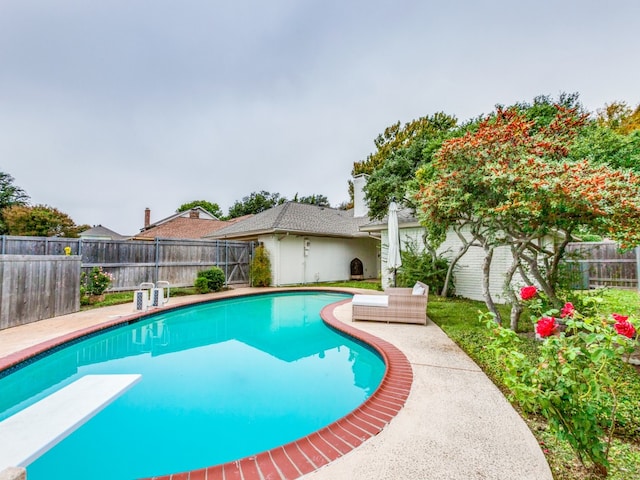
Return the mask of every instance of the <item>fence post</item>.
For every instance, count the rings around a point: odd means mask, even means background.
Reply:
[[[640,246],[637,246],[635,250],[636,252],[636,275],[637,289],[640,293]]]
[[[228,272],[229,254],[229,246],[228,242],[225,242],[225,286],[229,285],[228,284]]]
[[[253,286],[252,281],[252,261],[254,256],[256,244],[256,242],[252,241],[251,240],[248,247],[249,253],[248,258],[249,256],[248,275],[247,275],[249,282],[249,286],[251,287]]]
[[[154,283],[157,283],[159,274],[159,239],[157,236],[155,239],[155,264],[154,279]]]
[[[3,235],[2,238],[2,248],[1,252],[4,256],[5,253],[6,245],[6,235]]]

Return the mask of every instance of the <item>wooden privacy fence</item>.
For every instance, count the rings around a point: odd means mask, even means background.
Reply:
[[[638,289],[638,259],[639,253],[638,249],[622,252],[616,242],[578,242],[567,244],[567,265],[569,266],[573,287],[584,289],[596,288],[605,286],[623,289]]]
[[[249,265],[253,250],[253,243],[246,242],[214,240],[157,239],[149,241],[126,241],[45,237],[26,237],[2,236],[0,240],[0,254],[35,255],[65,255],[65,247],[70,247],[72,255],[79,255],[82,259],[82,271],[87,272],[94,266],[99,266],[113,275],[114,281],[109,291],[121,291],[137,289],[142,282],[168,281],[171,286],[193,286],[198,271],[217,266],[224,271],[227,284],[249,284]]]
[[[0,330],[7,328],[77,311],[80,307],[80,295],[79,288],[81,261],[79,256],[15,255],[0,255]]]

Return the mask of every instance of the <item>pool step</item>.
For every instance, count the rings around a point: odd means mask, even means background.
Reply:
[[[87,375],[10,417],[0,422],[0,436],[3,446],[0,450],[0,472],[9,467],[25,467],[87,421],[141,379],[140,374],[120,374],[118,375]]]

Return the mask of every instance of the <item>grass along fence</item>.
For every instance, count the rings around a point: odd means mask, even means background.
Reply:
[[[110,291],[119,291],[134,290],[143,282],[168,281],[173,287],[192,286],[198,271],[216,266],[224,271],[227,284],[242,284],[249,283],[249,264],[253,249],[253,243],[216,240],[157,239],[150,241],[124,241],[69,238],[1,236],[0,241],[0,254],[9,255],[65,255],[65,248],[69,247],[72,255],[80,255],[82,271],[88,272],[97,265],[113,275],[114,281]]]

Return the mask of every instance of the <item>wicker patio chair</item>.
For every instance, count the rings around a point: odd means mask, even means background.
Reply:
[[[387,288],[383,295],[354,295],[352,302],[352,320],[380,321],[384,322],[426,324],[426,311],[428,299],[428,286],[418,281],[414,288]]]

